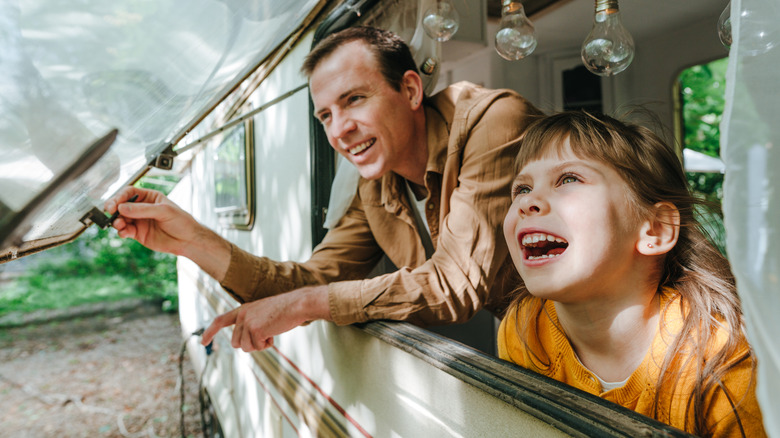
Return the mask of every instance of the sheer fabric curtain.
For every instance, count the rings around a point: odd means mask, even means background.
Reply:
[[[721,147],[726,166],[724,189],[724,210],[728,252],[745,312],[748,336],[757,354],[759,362],[758,395],[767,432],[773,437],[780,437],[780,0],[731,0],[731,13],[733,43],[730,51],[726,95],[727,104],[722,125]]]

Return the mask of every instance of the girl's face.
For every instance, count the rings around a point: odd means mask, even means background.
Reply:
[[[639,255],[636,248],[640,235],[640,224],[629,203],[630,189],[616,171],[610,166],[596,160],[577,158],[566,139],[560,155],[554,148],[542,158],[529,162],[516,176],[512,189],[513,202],[504,222],[504,232],[511,256],[529,291],[535,296],[565,303],[573,303],[621,292],[632,281]]]

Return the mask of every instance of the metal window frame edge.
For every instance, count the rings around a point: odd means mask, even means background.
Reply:
[[[363,331],[411,354],[447,373],[500,399],[572,436],[585,437],[669,437],[693,437],[690,434],[621,406],[558,381],[481,352],[407,323],[387,321],[378,321],[356,325]]]

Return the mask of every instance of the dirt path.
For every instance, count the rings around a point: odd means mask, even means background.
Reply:
[[[156,306],[142,305],[128,312],[101,315],[52,323],[0,330],[0,437],[180,437],[179,355],[182,343],[177,315],[161,313]],[[187,436],[201,437],[196,375],[185,356],[184,366],[185,396],[185,428]]]

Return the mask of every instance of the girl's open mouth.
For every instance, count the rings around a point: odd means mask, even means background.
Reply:
[[[535,233],[529,233],[522,236],[520,242],[523,248],[523,252],[525,260],[533,260],[548,259],[556,257],[562,254],[568,248],[568,242],[564,239],[560,237],[544,233],[537,232]]]

